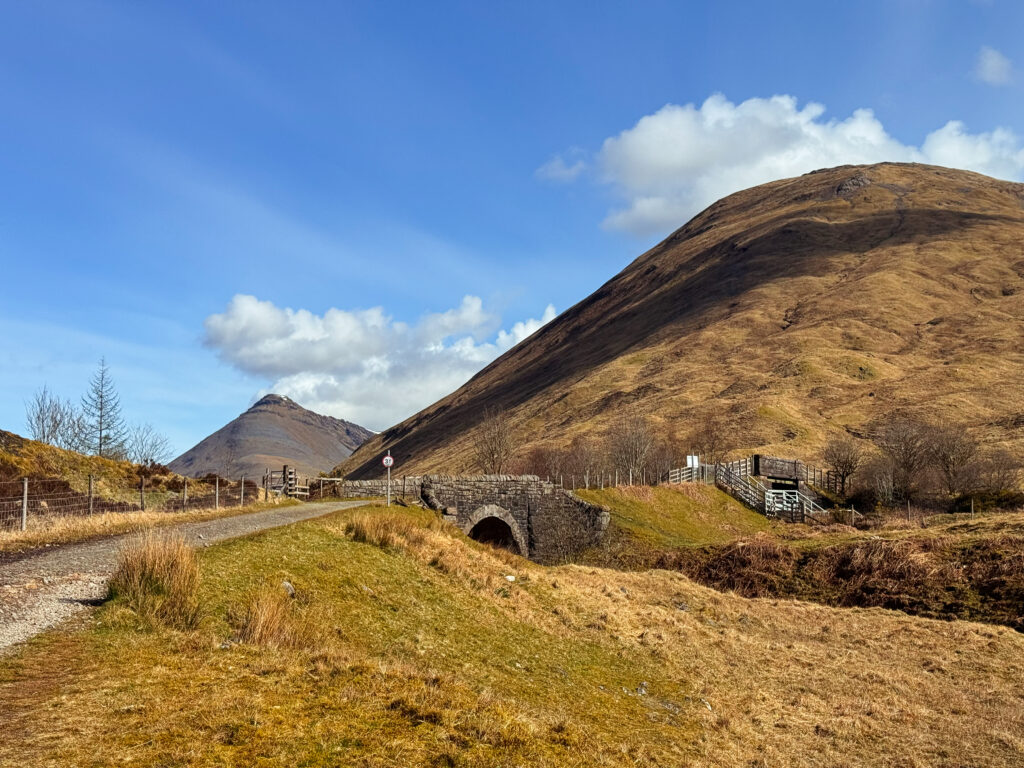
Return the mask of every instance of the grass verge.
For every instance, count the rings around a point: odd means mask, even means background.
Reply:
[[[227,507],[168,512],[164,511],[126,512],[106,513],[89,516],[65,516],[39,517],[30,519],[27,531],[13,530],[0,531],[0,555],[15,554],[44,547],[74,543],[151,528],[230,517],[274,508],[299,504],[298,500],[282,499],[246,505],[242,507]]]
[[[1024,759],[1024,637],[1003,627],[930,621],[875,609],[840,610],[790,601],[748,600],[699,586],[677,572],[630,573],[578,566],[546,568],[470,541],[423,512],[376,509],[349,511],[202,549],[198,596],[205,617],[196,629],[185,632],[146,622],[121,598],[108,604],[82,629],[47,633],[0,662],[1,765],[141,765],[386,766],[742,766],[795,765],[1008,766]],[[254,597],[277,619],[255,621]],[[285,632],[255,630],[256,624],[290,628]]]

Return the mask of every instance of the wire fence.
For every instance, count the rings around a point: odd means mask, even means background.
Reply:
[[[220,478],[202,482],[182,480],[180,489],[147,488],[145,480],[140,480],[138,486],[99,489],[90,476],[87,490],[75,490],[67,480],[59,478],[28,478],[0,482],[0,530],[25,530],[36,521],[52,518],[135,512],[181,512],[192,510],[237,507],[263,499],[268,493],[260,482],[243,478],[235,481]]]

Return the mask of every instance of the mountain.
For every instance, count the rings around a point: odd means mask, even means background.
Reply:
[[[300,474],[315,475],[330,468],[349,455],[362,443],[373,435],[369,430],[349,422],[309,411],[286,397],[271,394],[262,398],[244,413],[171,462],[169,467],[177,473],[197,477],[214,472],[224,477],[236,478],[242,475],[260,477],[266,468],[280,469],[284,463],[295,467]]]
[[[626,405],[646,412],[662,432],[682,435],[707,414],[719,414],[743,448],[813,459],[829,431],[844,429],[858,436],[874,421],[898,410],[966,425],[988,439],[1024,451],[1024,186],[973,173],[924,165],[889,163],[828,169],[742,191],[716,202],[586,298],[486,367],[456,392],[371,439],[337,469],[358,477],[378,475],[380,453],[390,448],[402,473],[471,467],[472,437],[487,408],[505,409],[520,448],[567,445],[575,435],[602,435]]]

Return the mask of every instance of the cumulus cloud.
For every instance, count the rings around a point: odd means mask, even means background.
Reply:
[[[573,181],[586,170],[587,164],[583,150],[574,147],[564,153],[555,155],[535,171],[535,175],[543,180],[563,183]]]
[[[690,217],[719,198],[751,186],[835,165],[899,161],[925,162],[973,170],[1004,178],[1019,179],[1024,171],[1024,150],[1018,137],[1006,128],[971,135],[962,122],[952,121],[928,135],[920,147],[906,144],[892,137],[870,109],[859,109],[843,120],[827,119],[824,106],[813,102],[800,106],[794,96],[755,98],[736,104],[717,93],[698,106],[669,104],[617,135],[606,139],[596,157],[600,180],[612,186],[624,200],[622,206],[610,212],[604,223],[607,228],[624,230],[643,236],[663,234],[684,224]]]
[[[350,420],[373,429],[384,429],[453,391],[500,354],[515,345],[555,317],[555,308],[549,304],[540,318],[517,322],[508,330],[501,329],[500,317],[486,310],[480,298],[466,295],[459,306],[444,312],[422,316],[414,325],[395,321],[380,307],[351,311],[332,308],[320,315],[301,309],[282,308],[249,295],[236,295],[223,313],[211,315],[205,320],[206,344],[237,369],[275,382],[267,390],[288,396],[314,410]]]
[[[983,45],[977,56],[974,73],[980,81],[992,85],[1006,85],[1012,82],[1013,74],[1013,68],[1010,59],[996,49]]]

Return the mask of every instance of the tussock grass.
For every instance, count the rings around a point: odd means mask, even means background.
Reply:
[[[443,523],[432,513],[421,510],[421,513],[411,512],[391,512],[371,514],[356,514],[344,524],[344,533],[359,543],[367,543],[386,549],[409,543],[421,543],[424,539],[425,531],[442,529]]]
[[[253,591],[243,610],[229,616],[229,620],[237,626],[237,638],[240,642],[273,648],[292,647],[314,647],[319,639],[319,634],[315,625],[300,615],[296,607],[296,597],[289,594],[282,585],[275,586],[265,584]]]
[[[605,767],[807,765],[1004,766],[1024,759],[1024,636],[1002,627],[930,621],[879,610],[842,610],[787,600],[750,600],[701,587],[677,572],[630,573],[580,566],[546,568],[482,545],[414,511],[402,522],[392,510],[346,512],[204,549],[199,593],[212,643],[167,630],[140,633],[103,608],[91,628],[48,635],[0,664],[0,720],[10,725],[0,743],[0,763],[94,765],[97,754],[142,765],[469,766]],[[297,587],[289,610],[318,633],[313,641],[221,644],[238,633],[235,617],[254,595],[286,579]],[[261,604],[266,627],[287,625],[279,593]]]
[[[121,550],[117,568],[108,584],[108,594],[111,599],[121,603],[149,622],[183,630],[193,629],[198,625],[201,613],[197,593],[200,577],[199,566],[194,552],[180,536],[157,536],[152,532],[125,543]]]

